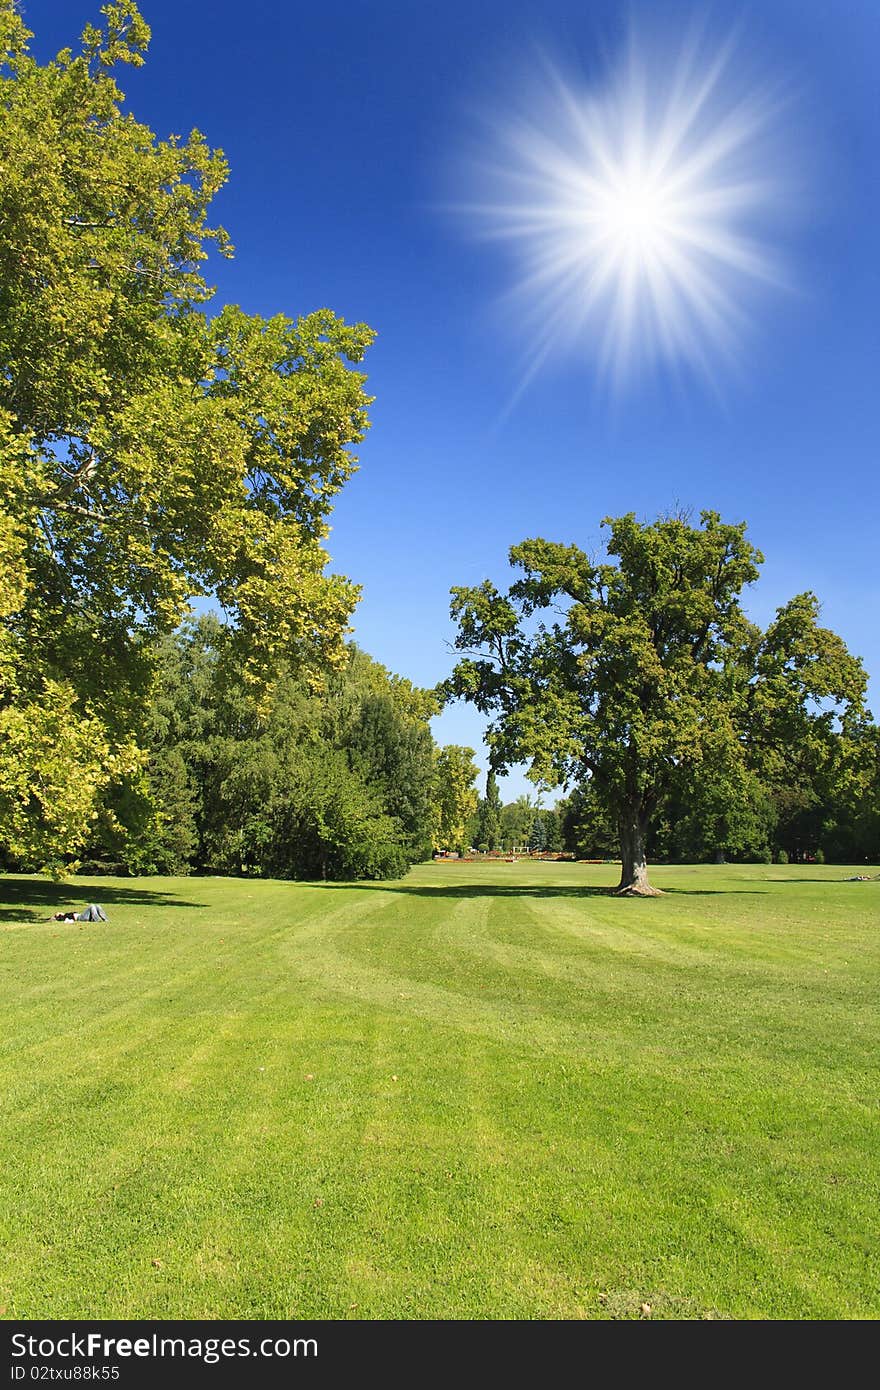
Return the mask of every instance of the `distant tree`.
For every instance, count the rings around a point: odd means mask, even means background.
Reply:
[[[502,828],[505,846],[509,849],[521,848],[528,844],[532,826],[537,810],[536,800],[527,794],[522,794],[514,802],[506,804],[502,809]]]
[[[436,750],[434,757],[433,796],[434,817],[433,824],[433,844],[435,849],[461,851],[467,847],[465,843],[467,826],[477,807],[479,797],[474,785],[480,770],[473,761],[474,749],[455,745],[447,745]]]
[[[745,539],[745,525],[727,525],[713,512],[703,512],[699,528],[678,516],[640,524],[633,514],[604,522],[610,528],[609,551],[618,563],[597,564],[579,549],[536,538],[513,548],[510,561],[525,572],[505,596],[490,583],[453,590],[452,615],[460,623],[456,646],[465,654],[444,688],[448,697],[464,697],[495,718],[488,735],[495,767],[528,760],[534,779],[550,784],[586,781],[617,824],[622,865],[619,893],[643,895],[656,892],[647,879],[647,840],[652,821],[682,776],[699,780],[703,761],[736,769],[760,768],[768,779],[779,783],[790,765],[830,758],[836,735],[860,717],[865,684],[865,672],[837,635],[818,626],[818,603],[812,594],[801,594],[782,607],[765,633],[746,619],[739,600],[743,587],[756,579],[763,556]]]
[[[561,816],[557,807],[544,809],[539,813],[544,827],[545,847],[546,852],[558,853],[563,849]]]
[[[780,841],[790,854],[822,850],[828,859],[838,862],[859,863],[880,861],[880,728],[866,717],[855,724],[837,742],[833,758],[825,761],[809,789],[809,799],[802,793],[800,812],[795,815],[789,788],[776,788],[773,795],[780,806]]]
[[[398,823],[383,810],[380,796],[352,771],[342,750],[322,750],[319,756],[307,756],[298,760],[287,785],[276,785],[268,810],[270,833],[260,848],[264,874],[309,879],[382,879],[402,877],[410,868],[410,859],[400,839]]]
[[[836,813],[833,823],[825,827],[828,843],[825,854],[853,862],[880,862],[880,727],[865,720],[854,730],[843,755],[846,771],[834,788],[832,804]]]
[[[497,850],[500,846],[502,834],[502,804],[497,784],[497,779],[494,770],[490,769],[487,776],[485,797],[480,800],[477,812],[477,823],[475,829],[475,843],[491,851]]]
[[[696,778],[684,767],[681,777],[673,780],[667,800],[658,815],[655,830],[655,852],[662,857],[689,862],[758,859],[770,846],[777,817],[772,797],[757,775],[737,759],[731,759],[714,772],[705,757]]]
[[[540,853],[547,850],[547,829],[543,815],[540,811],[533,819],[528,838],[528,847],[530,851]]]
[[[391,677],[371,661],[370,685],[375,684],[375,671],[381,672],[384,688],[364,690],[346,729],[340,730],[339,743],[346,749],[351,767],[365,783],[379,793],[385,810],[396,817],[401,827],[403,844],[412,863],[430,858],[432,846],[432,790],[434,745],[427,719],[437,708],[432,699],[408,684]],[[359,662],[353,661],[347,674],[348,684],[354,685]],[[346,677],[336,677],[334,686],[344,686]]]
[[[83,851],[83,864],[97,860],[134,874],[160,874],[183,875],[189,873],[198,851],[196,791],[180,747],[170,747],[151,752],[146,764],[107,788]]]
[[[589,859],[613,858],[618,853],[619,843],[618,831],[613,818],[600,798],[596,796],[588,780],[575,787],[569,796],[558,803],[557,810],[560,821],[562,848],[580,858]]]

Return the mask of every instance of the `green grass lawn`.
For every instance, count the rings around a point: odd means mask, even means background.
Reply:
[[[620,901],[599,891],[616,880],[614,868],[546,863],[481,865],[423,865],[401,884],[314,885],[217,879],[79,880],[62,887],[19,877],[0,878],[0,1304],[8,1317],[551,1318],[656,1317],[880,1317],[880,1127],[878,1121],[880,883],[845,883],[841,867],[711,866],[654,870],[663,899]],[[37,921],[61,905],[105,904],[110,923],[67,926]]]

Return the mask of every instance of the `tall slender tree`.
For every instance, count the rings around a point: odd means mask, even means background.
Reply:
[[[498,849],[501,841],[502,831],[501,817],[502,805],[494,769],[489,769],[487,776],[485,796],[480,801],[477,814],[477,845],[485,846],[487,850],[494,851]]]
[[[433,829],[434,849],[460,851],[467,847],[465,843],[468,823],[477,807],[478,795],[474,784],[480,772],[473,760],[474,749],[456,745],[446,745],[436,750],[434,758],[433,799],[434,814]]]

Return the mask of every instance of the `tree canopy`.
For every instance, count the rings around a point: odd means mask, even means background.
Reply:
[[[512,548],[509,560],[524,574],[503,594],[489,580],[479,586],[453,589],[452,614],[459,624],[456,648],[465,653],[443,690],[448,698],[464,697],[493,717],[488,736],[494,767],[528,761],[533,779],[549,784],[587,783],[616,825],[622,858],[621,893],[650,894],[645,845],[651,820],[685,780],[724,788],[731,798],[755,767],[778,779],[795,768],[827,766],[834,760],[838,733],[854,730],[861,716],[866,676],[837,634],[819,626],[816,596],[805,592],[782,606],[765,632],[747,619],[741,603],[742,590],[757,579],[763,557],[746,538],[746,524],[725,524],[716,512],[706,511],[696,527],[681,515],[640,523],[632,513],[602,522],[609,529],[608,553],[617,563],[595,561],[577,547],[534,538]]]
[[[204,271],[209,254],[231,255],[228,235],[208,222],[209,204],[227,176],[226,160],[198,133],[161,140],[125,111],[115,72],[142,63],[151,32],[131,0],[104,5],[102,27],[86,26],[78,51],[67,49],[43,67],[29,54],[27,30],[12,0],[0,0],[0,845],[51,864],[84,840],[102,786],[144,760],[136,736],[151,688],[154,639],[178,626],[193,595],[212,594],[226,615],[245,677],[256,687],[266,686],[279,660],[316,676],[344,660],[344,635],[359,589],[344,577],[327,573],[324,546],[333,499],[356,466],[352,449],[369,425],[361,361],[374,333],[363,324],[348,325],[325,308],[299,319],[249,315],[231,304],[214,312]]]
[[[475,785],[480,770],[473,760],[474,750],[465,746],[447,745],[436,750],[434,758],[433,845],[435,849],[461,852],[466,849],[469,825],[477,809],[479,798]]]

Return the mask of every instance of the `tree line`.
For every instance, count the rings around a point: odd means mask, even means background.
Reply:
[[[140,737],[146,760],[108,787],[81,851],[81,866],[88,871],[183,874],[194,872],[304,879],[379,879],[400,877],[452,834],[476,801],[470,750],[436,745],[428,724],[437,707],[435,695],[391,674],[350,643],[343,664],[318,682],[292,670],[278,671],[270,692],[255,696],[238,664],[233,633],[214,614],[190,620],[161,644],[148,722]],[[466,795],[456,792],[455,770]]]
[[[762,785],[756,778],[747,788],[703,785],[696,779],[681,784],[681,788],[651,824],[645,844],[648,859],[666,863],[723,862],[770,863],[824,862],[851,864],[876,863],[880,846],[880,729],[867,721],[847,749],[841,748],[831,777],[817,769],[814,777],[805,776],[790,785]],[[493,810],[493,793],[489,786],[468,826],[468,846],[483,854],[522,852],[564,854],[580,859],[612,861],[620,858],[619,832],[614,818],[588,780],[545,808],[537,796],[523,795]]]

